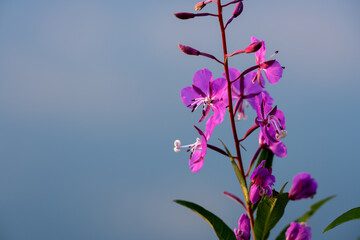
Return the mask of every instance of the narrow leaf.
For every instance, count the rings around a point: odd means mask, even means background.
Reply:
[[[214,230],[219,239],[220,240],[236,240],[236,238],[234,232],[218,217],[204,208],[194,203],[182,200],[175,200],[173,201],[181,205],[190,209],[205,219],[205,220]]]
[[[339,225],[348,221],[354,220],[356,219],[360,219],[360,207],[356,207],[348,211],[337,218],[332,222],[324,229],[323,233]]]
[[[302,216],[294,221],[295,222],[307,222],[321,206],[327,202],[335,197],[335,195],[331,196],[319,201],[311,206],[309,211],[308,211]],[[290,225],[290,224],[283,229],[277,237],[276,240],[285,240],[285,233],[286,231]]]
[[[255,231],[256,239],[260,240],[264,240],[268,238],[271,230],[277,223],[283,215],[286,206],[289,200],[288,197],[288,193],[280,193],[270,198],[266,196],[260,201],[256,214],[255,225]]]
[[[336,196],[334,195],[320,201],[316,203],[311,206],[309,211],[304,214],[303,216],[296,220],[296,222],[305,222],[309,221],[309,220],[314,213],[324,204],[328,201],[334,198]]]

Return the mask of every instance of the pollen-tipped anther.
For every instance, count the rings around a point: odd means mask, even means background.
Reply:
[[[196,4],[194,8],[196,10],[194,11],[199,11],[203,9],[206,5],[204,2],[200,2]]]
[[[176,152],[180,152],[180,147],[181,143],[180,140],[175,140],[174,143],[174,147],[175,145],[174,150]]]
[[[287,131],[285,130],[281,130],[278,134],[277,132],[275,136],[277,140],[281,140],[279,139],[284,138],[287,136]]]

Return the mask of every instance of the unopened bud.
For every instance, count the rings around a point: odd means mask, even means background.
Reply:
[[[235,7],[233,13],[234,18],[238,17],[242,12],[243,10],[243,4],[241,0]]]
[[[262,46],[262,42],[260,41],[252,43],[247,47],[245,49],[245,53],[252,53],[258,51]]]
[[[182,12],[178,12],[180,13],[175,13],[174,16],[180,19],[184,20],[188,19],[196,17],[195,16],[195,15],[194,13]]]
[[[182,45],[180,44],[178,45],[181,51],[185,53],[185,54],[198,56],[200,53],[199,51],[195,49],[188,46]]]
[[[196,10],[194,11],[199,11],[203,9],[206,5],[204,2],[200,2],[196,4],[194,8]]]

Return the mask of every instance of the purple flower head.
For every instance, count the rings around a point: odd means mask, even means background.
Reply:
[[[207,139],[204,134],[200,129],[195,126],[194,126],[200,135],[201,135],[201,139],[197,137],[195,143],[183,146],[180,146],[181,144],[180,140],[176,140],[174,143],[174,150],[175,152],[179,152],[181,148],[187,148],[187,151],[191,153],[190,154],[189,165],[192,172],[197,172],[202,168],[207,150]]]
[[[256,64],[260,66],[253,81],[257,80],[260,86],[264,87],[265,82],[261,72],[262,69],[268,81],[272,84],[276,84],[282,76],[283,70],[282,66],[276,60],[272,60],[266,61],[265,58],[266,49],[265,44],[263,40],[259,40],[263,43],[262,44],[261,48],[255,53],[256,60],[255,58]],[[251,37],[251,42],[254,43],[259,42],[258,38],[252,37]]]
[[[287,148],[284,143],[280,142],[282,141],[275,142],[267,141],[267,140],[262,131],[260,131],[259,134],[259,145],[263,147],[264,148],[268,149],[274,153],[277,157],[283,158],[287,156]],[[268,142],[270,143],[267,143]]]
[[[203,121],[208,115],[211,108],[215,114],[209,118],[206,129],[205,134],[208,140],[211,136],[211,134],[214,127],[222,122],[224,118],[226,108],[225,104],[223,100],[223,93],[227,86],[227,82],[225,78],[218,78],[214,80],[211,72],[207,69],[203,69],[196,72],[193,79],[193,85],[183,88],[181,92],[181,98],[183,102],[187,107],[192,109],[192,111],[196,110],[199,106],[203,105],[202,115],[199,122]]]
[[[247,214],[242,214],[238,222],[238,230],[236,227],[234,230],[235,235],[237,240],[249,240],[250,238],[250,220]]]
[[[267,195],[268,197],[272,197],[272,187],[275,181],[275,177],[271,174],[271,169],[269,170],[263,166],[267,160],[263,160],[256,169],[255,169],[250,178],[252,183],[250,191],[250,199],[253,204],[254,204],[259,201],[261,196]]]
[[[267,103],[271,102],[267,98],[269,97],[265,93],[261,93],[261,95],[255,97],[256,105],[257,118],[255,120],[256,124],[261,127],[262,136],[265,136],[263,141],[266,145],[270,146],[272,142],[279,142],[280,139],[286,137],[287,133],[285,129],[285,117],[282,111],[277,109],[277,106],[273,107]]]
[[[306,223],[302,223],[292,222],[287,230],[285,234],[286,238],[286,240],[311,240],[311,229]]]
[[[313,197],[316,192],[318,184],[317,183],[310,175],[309,173],[298,173],[293,179],[293,184],[290,190],[289,195],[289,199],[294,200],[299,200],[305,198]]]

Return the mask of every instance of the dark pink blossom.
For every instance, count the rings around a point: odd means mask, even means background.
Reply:
[[[313,197],[316,193],[318,184],[317,183],[311,176],[309,173],[298,173],[293,179],[293,184],[290,190],[289,195],[289,199],[294,200],[299,200],[305,198]]]
[[[181,92],[181,98],[184,104],[193,111],[200,107],[202,104],[202,115],[198,122],[203,121],[208,115],[211,108],[215,114],[209,118],[207,122],[206,127],[205,136],[209,139],[214,128],[214,127],[222,122],[224,118],[226,108],[223,99],[223,95],[225,90],[227,86],[227,82],[225,78],[218,78],[214,80],[212,74],[209,70],[205,68],[196,72],[193,79],[193,85],[183,88]]]
[[[242,214],[238,222],[238,228],[235,228],[234,231],[235,235],[237,240],[249,240],[250,238],[250,220],[247,214]]]
[[[272,187],[275,181],[275,176],[271,175],[271,168],[270,170],[264,167],[266,160],[263,160],[256,169],[255,169],[250,178],[252,184],[250,190],[250,199],[253,204],[254,204],[259,201],[261,196],[267,195],[268,197],[272,197]]]
[[[238,111],[238,120],[242,119],[240,118],[247,119],[244,111],[244,107],[249,103],[255,111],[257,108],[257,104],[255,100],[255,96],[261,97],[264,93],[266,97],[266,102],[268,105],[272,105],[273,101],[268,92],[262,89],[258,84],[253,84],[252,80],[256,73],[254,72],[250,72],[244,77],[239,79],[232,84],[232,92],[233,102],[235,102],[234,113]],[[240,75],[240,71],[234,68],[229,68],[230,81],[232,81]]]
[[[265,58],[266,49],[265,44],[263,40],[259,40],[263,43],[262,44],[261,48],[256,52],[255,53],[255,58],[256,64],[260,66],[253,81],[257,80],[260,86],[264,87],[265,83],[264,79],[262,75],[261,70],[264,72],[267,79],[271,84],[273,84],[277,83],[282,76],[283,70],[282,66],[276,60],[272,60],[266,61]],[[259,42],[258,38],[252,37],[251,38],[251,42],[254,43]]]
[[[195,126],[194,126],[200,135],[202,139],[198,138],[197,137],[195,143],[183,146],[180,146],[181,144],[180,140],[176,140],[174,143],[174,150],[175,152],[179,152],[181,148],[187,148],[187,151],[191,153],[190,154],[189,165],[192,172],[196,172],[200,170],[202,167],[204,163],[204,159],[207,152],[207,139],[204,134],[200,129]]]
[[[287,230],[285,234],[286,238],[286,240],[311,240],[311,229],[306,223],[302,223],[292,222]]]
[[[255,72],[251,72],[232,83],[232,99],[235,103],[234,108],[234,115],[238,112],[238,120],[243,119],[247,119],[244,111],[248,102],[255,109],[256,105],[255,104],[255,96],[259,95],[264,90],[257,84],[252,83],[252,80],[255,75]],[[234,80],[240,75],[240,71],[234,68],[229,68],[229,75],[230,81]],[[228,102],[227,101],[227,96],[224,96],[224,101]],[[222,74],[225,75],[225,73]]]
[[[271,143],[280,141],[280,139],[286,137],[287,133],[285,129],[285,117],[282,111],[277,109],[277,106],[273,107],[267,103],[269,103],[268,97],[265,93],[261,93],[260,95],[255,97],[256,105],[257,118],[255,120],[256,123],[261,129],[263,139],[262,142],[268,146],[271,146]]]

